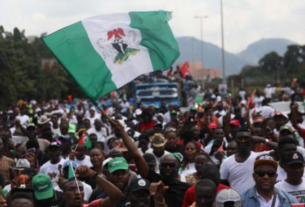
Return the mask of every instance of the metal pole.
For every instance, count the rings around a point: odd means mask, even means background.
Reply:
[[[222,48],[222,67],[223,83],[226,83],[226,79],[225,66],[225,60],[224,45],[224,32],[223,17],[223,5],[222,0],[220,0],[221,17],[221,32]]]

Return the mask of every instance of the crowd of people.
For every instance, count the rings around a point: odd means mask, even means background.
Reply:
[[[205,104],[190,108],[183,112],[180,107],[162,102],[161,107],[149,106],[134,108],[124,99],[112,99],[111,104],[101,103],[102,111],[88,100],[61,101],[53,100],[39,104],[34,99],[28,102],[22,101],[0,113],[0,192],[0,207],[35,207],[95,207],[99,206],[136,207],[179,207],[262,206],[284,207],[299,203],[305,203],[304,158],[305,123],[296,103],[290,102],[290,113],[286,114],[269,107],[269,99],[264,97],[250,106],[248,101],[240,99],[226,101],[220,96],[213,94]]]

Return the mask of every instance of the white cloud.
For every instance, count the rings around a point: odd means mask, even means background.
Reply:
[[[89,17],[107,13],[115,13],[119,12],[157,10],[161,9],[171,11],[173,11],[173,18],[170,22],[173,31],[176,36],[194,36],[200,39],[200,25],[199,20],[194,18],[195,15],[204,16],[210,16],[203,20],[203,33],[204,41],[210,42],[220,46],[221,41],[220,30],[220,0],[144,0],[111,0],[113,1],[106,0],[39,0],[0,0],[0,15],[1,23],[7,31],[11,31],[15,27],[26,30],[26,35],[39,35],[44,32],[50,33],[70,24]],[[251,43],[260,39],[265,38],[277,37],[289,39],[298,43],[305,44],[305,30],[302,26],[305,18],[305,5],[303,0],[223,0],[224,10],[225,46],[226,50],[233,52],[239,52],[244,49]]]

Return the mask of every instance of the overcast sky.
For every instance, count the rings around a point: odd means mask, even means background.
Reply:
[[[44,32],[50,33],[75,22],[90,17],[103,14],[137,11],[164,10],[173,11],[173,17],[170,22],[174,35],[178,37],[183,36],[194,36],[200,39],[200,26],[199,19],[195,19],[194,16],[208,16],[203,22],[203,40],[221,46],[220,13],[220,0],[0,0],[0,25],[3,25],[6,31],[11,31],[15,27],[26,30],[26,35],[39,35]],[[253,42],[263,38],[285,38],[300,44],[305,44],[305,29],[304,25],[305,15],[305,4],[304,0],[223,0],[224,14],[225,48],[227,51],[237,53],[244,49]]]

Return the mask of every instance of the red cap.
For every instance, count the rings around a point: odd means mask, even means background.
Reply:
[[[230,121],[230,125],[240,126],[240,124],[239,120],[235,119],[234,119]]]
[[[216,129],[217,128],[217,124],[216,124],[212,122],[210,123],[208,124],[210,125],[208,125],[210,129]]]
[[[259,118],[254,119],[253,123],[262,123],[264,119],[261,117],[257,117]]]

